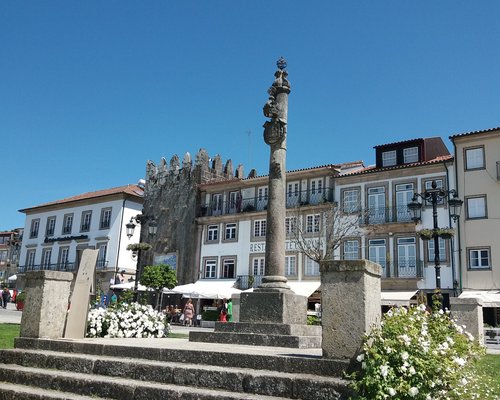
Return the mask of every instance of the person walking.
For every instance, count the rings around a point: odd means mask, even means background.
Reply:
[[[2,292],[2,307],[5,309],[10,301],[11,299],[11,295],[9,289],[6,287],[5,287]]]
[[[233,309],[232,300],[233,299],[229,298],[227,304],[227,318],[226,316],[227,322],[233,322]]]
[[[184,319],[184,325],[192,326],[192,321],[194,317],[194,307],[191,299],[188,299],[183,311]]]

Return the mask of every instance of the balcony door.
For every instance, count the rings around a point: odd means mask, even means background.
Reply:
[[[398,261],[397,272],[399,277],[417,277],[416,258],[416,242],[415,238],[398,238],[397,241],[398,257]]]
[[[212,215],[216,216],[217,215],[221,215],[222,213],[222,208],[223,198],[222,193],[214,193],[216,194],[212,194],[211,202],[212,210]]]
[[[375,239],[373,240],[369,240],[369,260],[378,264],[380,264],[383,269],[382,275],[387,277],[386,272],[386,256],[387,252],[386,245],[386,239]]]
[[[407,184],[400,184],[396,185],[396,217],[398,222],[403,222],[411,220],[411,214],[410,214],[407,206],[412,200],[414,192],[414,188],[412,182]]]
[[[375,224],[384,223],[386,220],[386,206],[385,187],[377,187],[373,188],[368,188],[368,205],[369,211],[368,220],[370,224]]]

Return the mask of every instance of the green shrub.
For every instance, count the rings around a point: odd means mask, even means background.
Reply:
[[[206,310],[202,312],[202,320],[207,321],[217,321],[219,316],[219,314],[217,310]]]
[[[468,365],[485,351],[471,335],[449,318],[448,313],[441,310],[429,314],[424,305],[416,307],[391,309],[384,317],[380,327],[375,329],[365,338],[362,353],[356,358],[361,364],[361,370],[353,375],[354,381],[352,385],[361,399],[375,400],[392,398],[401,400],[412,399],[419,400],[456,399],[463,398],[463,394],[470,390],[467,375]]]
[[[321,325],[321,318],[318,317],[313,315],[308,315],[307,318],[307,325]]]

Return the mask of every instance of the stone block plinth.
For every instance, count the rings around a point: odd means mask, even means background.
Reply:
[[[475,337],[474,338],[478,340],[480,344],[484,343],[483,307],[481,300],[474,298],[462,298],[450,297],[450,304],[451,318],[455,320],[458,325],[465,325],[465,330]]]
[[[258,291],[250,293],[241,293],[240,298],[240,309],[239,322],[262,323],[297,324],[306,324],[307,316],[307,297],[297,295],[288,289],[287,291]]]
[[[21,337],[37,338],[50,338],[54,339],[63,337],[64,330],[68,307],[71,283],[73,279],[73,274],[69,272],[49,271],[31,271],[26,273],[26,285],[25,290],[27,295],[22,315],[20,334]]]
[[[380,324],[381,318],[381,266],[366,260],[343,260],[341,261],[325,261],[321,263],[322,313],[322,348],[324,357],[338,359],[352,359],[359,351],[362,344],[363,336],[368,333],[375,324]]]
[[[289,290],[258,290],[251,293],[241,293],[240,298],[239,322],[228,323],[216,322],[214,332],[190,332],[189,340],[197,342],[236,344],[299,348],[319,348],[321,344],[321,327],[315,326],[307,326],[307,298],[297,295]]]

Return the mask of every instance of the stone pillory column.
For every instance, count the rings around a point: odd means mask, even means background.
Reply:
[[[190,341],[217,342],[302,348],[311,347],[320,347],[321,335],[321,326],[306,326],[307,306],[307,297],[297,295],[288,287],[284,269],[285,261],[285,224],[286,206],[285,195],[286,173],[286,146],[288,95],[290,91],[290,85],[287,79],[286,60],[279,58],[274,82],[268,91],[269,99],[263,109],[264,115],[271,120],[264,123],[264,140],[270,147],[269,186],[269,196],[267,210],[265,274],[262,284],[251,293],[241,293],[239,322],[216,323],[214,333],[190,331]]]
[[[352,359],[359,351],[362,344],[363,335],[369,332],[374,324],[379,324],[381,320],[381,266],[366,260],[343,261],[326,261],[321,263],[322,313],[322,348],[324,357],[338,359]]]
[[[269,194],[267,211],[265,266],[265,275],[262,283],[252,294],[241,294],[240,322],[255,322],[293,324],[306,324],[307,299],[292,292],[287,284],[284,268],[285,264],[285,249],[286,235],[285,228],[286,206],[285,190],[286,182],[286,146],[288,103],[288,96],[290,92],[290,84],[287,79],[288,74],[285,69],[287,65],[285,60],[282,56],[277,63],[278,70],[274,73],[275,79],[268,91],[269,98],[263,108],[264,115],[271,120],[264,123],[264,140],[270,147],[269,182]]]
[[[26,289],[27,295],[21,321],[20,337],[39,338],[50,338],[54,339],[63,337],[65,323],[67,314],[71,283],[73,278],[73,274],[69,272],[49,271],[35,271],[26,273]]]
[[[265,275],[260,289],[275,290],[289,289],[284,271],[285,259],[285,246],[286,236],[284,223],[286,214],[285,197],[286,175],[286,140],[287,130],[288,96],[290,92],[290,85],[287,79],[288,74],[285,70],[287,65],[285,60],[282,56],[277,63],[278,69],[275,73],[275,79],[268,91],[269,97],[263,109],[264,115],[272,120],[264,122],[264,140],[270,147],[269,182],[269,195],[267,212],[265,267]]]

